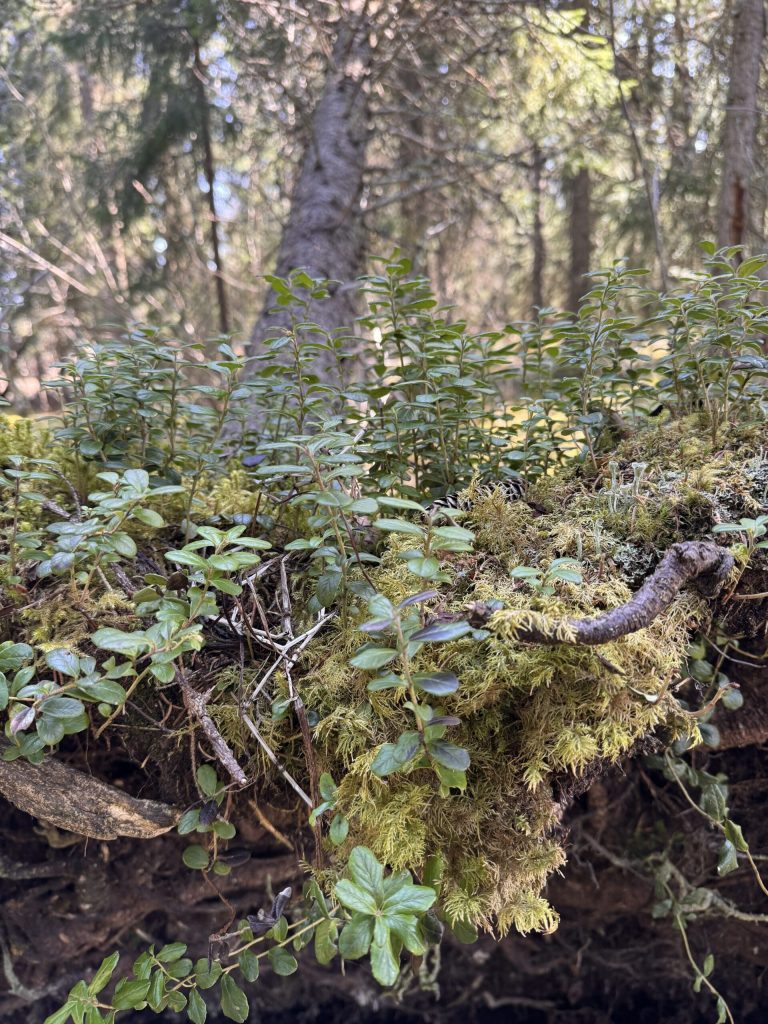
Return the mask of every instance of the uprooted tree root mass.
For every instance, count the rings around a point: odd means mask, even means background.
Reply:
[[[441,794],[432,773],[416,763],[383,779],[370,771],[377,751],[400,735],[411,719],[400,690],[369,691],[371,673],[348,664],[361,642],[358,620],[346,608],[318,623],[305,610],[299,555],[266,557],[245,596],[220,617],[184,676],[160,688],[140,687],[95,748],[82,733],[62,743],[57,767],[32,768],[17,760],[0,769],[0,792],[38,822],[6,806],[0,873],[3,900],[4,1011],[24,1020],[42,1019],[31,1000],[73,982],[95,951],[177,939],[204,953],[211,932],[267,903],[267,892],[299,878],[299,864],[311,864],[320,884],[332,885],[353,846],[365,845],[395,871],[406,868],[419,876],[428,857],[442,859],[441,904],[448,922],[463,922],[494,934],[544,932],[543,936],[444,951],[457,970],[439,975],[444,1009],[435,1008],[428,991],[413,1000],[413,1012],[441,1022],[466,1017],[467,1005],[490,1021],[516,1007],[522,1021],[599,1021],[578,1007],[610,1005],[589,990],[607,971],[614,1003],[642,1014],[653,997],[620,995],[621,986],[646,984],[648,962],[671,975],[667,996],[689,986],[675,933],[648,919],[635,942],[618,932],[653,901],[653,887],[639,865],[649,853],[701,835],[701,849],[687,855],[694,878],[711,844],[705,824],[680,817],[674,791],[635,765],[624,778],[613,769],[624,755],[699,736],[697,715],[678,698],[690,643],[715,622],[755,655],[741,671],[754,703],[729,717],[758,720],[751,742],[762,742],[760,678],[767,600],[740,600],[767,590],[765,568],[712,538],[713,526],[760,510],[765,484],[755,471],[760,459],[760,432],[736,431],[714,452],[694,430],[674,422],[627,440],[613,456],[627,479],[640,458],[647,464],[647,491],[616,504],[599,474],[572,473],[543,481],[522,502],[508,503],[500,491],[477,497],[466,525],[476,533],[475,551],[443,558],[447,581],[421,611],[423,624],[464,619],[487,634],[421,648],[412,665],[417,672],[452,672],[462,681],[458,691],[441,698],[438,711],[460,720],[452,736],[472,757],[466,790]],[[4,602],[5,635],[92,654],[87,637],[98,626],[136,627],[134,596],[144,571],[163,563],[150,541],[140,542],[139,565],[98,597],[47,580]],[[171,828],[184,809],[198,802],[193,769],[202,759],[250,787],[229,789],[225,809],[239,831],[231,875],[203,880],[180,865],[181,841],[173,836],[135,841],[115,836],[152,836]],[[314,999],[350,1020],[345,1000],[367,1001],[395,1019],[396,1011],[354,969],[346,979],[313,967]],[[745,787],[737,799],[752,809],[766,798],[758,758],[735,759],[727,740],[737,729],[727,715],[720,750],[700,754]],[[318,777],[325,771],[337,781],[336,808],[349,822],[348,836],[335,844],[306,826],[308,808],[298,791],[317,804]],[[395,604],[413,592],[402,556],[408,538],[392,537],[369,576],[379,592]],[[561,557],[579,557],[583,578],[546,591],[510,574],[517,565],[542,567]],[[734,986],[754,961],[748,923],[738,932]],[[736,917],[724,915],[708,942],[719,949],[734,941]],[[268,985],[260,997],[265,1011],[302,999]],[[728,903],[756,904],[737,875],[728,885]],[[547,978],[547,996],[530,995],[539,978]],[[658,804],[658,820],[648,817],[648,792]],[[481,1013],[471,994],[484,980]],[[577,860],[557,876],[571,847]],[[501,971],[510,981],[487,983]],[[282,701],[294,714],[275,713]],[[760,848],[756,821],[751,845]],[[660,943],[650,956],[643,943]]]

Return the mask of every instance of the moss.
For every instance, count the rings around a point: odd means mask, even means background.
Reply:
[[[349,839],[331,855],[327,878],[342,869],[348,850],[363,842],[394,868],[407,867],[418,875],[427,856],[439,853],[446,864],[440,904],[451,921],[463,920],[498,932],[552,929],[558,919],[541,894],[547,878],[566,858],[558,829],[562,810],[558,795],[563,778],[585,776],[626,755],[642,739],[663,727],[666,736],[697,736],[696,723],[674,696],[692,630],[708,622],[708,605],[691,591],[679,595],[665,614],[646,629],[597,648],[575,647],[567,619],[591,616],[624,603],[670,542],[709,534],[714,516],[723,515],[725,486],[732,508],[748,503],[754,487],[763,487],[756,432],[731,430],[730,443],[716,450],[691,422],[664,424],[622,443],[619,485],[632,480],[632,462],[647,464],[640,483],[623,508],[610,511],[608,473],[587,483],[575,474],[538,484],[530,503],[506,504],[498,492],[478,499],[463,522],[477,533],[476,554],[445,556],[442,567],[451,578],[432,611],[458,611],[469,601],[501,600],[503,607],[492,619],[482,640],[467,637],[445,644],[427,645],[415,655],[413,668],[452,671],[461,679],[458,692],[440,699],[441,710],[462,720],[449,737],[471,753],[467,790],[444,797],[431,770],[413,767],[380,779],[370,769],[379,747],[413,726],[404,691],[366,692],[370,674],[350,667],[349,658],[365,639],[352,622],[321,637],[306,654],[301,687],[305,702],[321,717],[313,733],[322,765],[339,783],[339,809],[350,819]],[[396,604],[419,587],[401,558],[411,539],[391,537],[371,578],[377,589]],[[508,573],[521,563],[546,569],[552,559],[564,555],[580,558],[583,583],[559,583],[547,597]],[[550,646],[520,642],[519,629],[534,624],[563,642]]]
[[[351,823],[346,843],[328,851],[330,864],[319,877],[328,883],[343,870],[350,848],[363,843],[394,869],[407,868],[419,876],[428,857],[438,853],[446,864],[440,903],[448,918],[499,932],[552,929],[558,917],[541,894],[548,876],[564,862],[560,793],[563,779],[584,777],[627,754],[639,740],[661,727],[670,735],[696,735],[696,723],[673,695],[691,632],[707,620],[707,605],[691,593],[682,594],[649,628],[596,649],[574,646],[567,619],[587,617],[622,604],[672,540],[707,535],[714,522],[753,512],[768,488],[768,472],[758,431],[729,429],[716,448],[692,419],[654,427],[623,441],[611,459],[587,476],[584,467],[536,483],[528,502],[506,503],[500,491],[478,496],[465,523],[476,532],[476,552],[445,555],[441,564],[448,580],[428,611],[461,611],[467,602],[497,600],[503,604],[483,636],[424,646],[414,657],[414,668],[453,671],[461,681],[457,692],[431,702],[461,720],[449,737],[471,753],[466,791],[444,794],[431,770],[415,767],[380,779],[370,769],[381,744],[393,741],[414,723],[403,691],[368,692],[369,673],[352,668],[348,661],[365,639],[356,627],[364,612],[353,608],[311,643],[292,674],[306,707],[317,719],[312,736],[318,771],[329,771],[338,784],[338,807]],[[116,589],[93,600],[57,580],[46,583],[45,599],[18,612],[27,640],[43,647],[66,646],[82,650],[96,623],[129,629],[137,626],[133,605]],[[243,766],[264,785],[283,783],[269,757],[242,724],[240,700],[254,688],[270,661],[232,666],[212,655],[204,670],[219,686],[208,711]],[[287,681],[278,672],[274,687],[253,706],[261,735],[292,775],[308,789],[302,741],[293,715],[274,720],[269,701],[287,693]],[[221,478],[200,481],[196,516],[216,518],[256,512],[257,499],[249,475],[237,467]],[[402,557],[413,538],[390,535],[370,576],[377,589],[396,604],[421,587]],[[544,595],[509,571],[520,564],[544,569],[564,554],[581,562],[583,583],[557,582],[554,594]],[[562,642],[548,647],[520,641],[520,627],[535,625]],[[24,506],[24,526],[43,527],[48,513]],[[300,584],[295,595],[294,624],[307,617]],[[31,458],[40,446],[36,427],[25,441]],[[645,468],[637,486],[631,485],[640,462]]]
[[[0,415],[0,461],[11,455],[15,455],[30,459],[52,458],[52,432],[38,421],[10,414]]]

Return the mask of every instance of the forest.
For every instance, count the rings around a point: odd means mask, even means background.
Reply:
[[[768,1014],[768,154],[766,10],[759,0],[0,0],[0,1020],[13,1024],[162,1024],[173,1021],[287,1024],[763,1024]]]

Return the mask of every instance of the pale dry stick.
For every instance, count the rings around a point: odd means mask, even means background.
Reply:
[[[329,620],[334,617],[335,613],[326,613],[322,610],[320,619],[312,628],[289,643],[279,652],[279,658],[271,667],[257,685],[250,699],[254,701],[276,670],[285,662],[289,670],[294,666],[299,657],[310,641]],[[289,651],[294,652],[289,655]]]
[[[283,627],[288,636],[292,639],[294,638],[291,617],[291,608],[292,608],[288,583],[286,565],[286,559],[291,556],[286,556],[280,560],[281,599],[282,609]]]
[[[254,736],[264,751],[283,777],[299,796],[311,809],[315,806],[310,798],[288,772],[280,762],[275,754],[260,734],[257,727],[250,716],[241,711],[241,717],[246,726]]]
[[[256,800],[250,800],[248,803],[253,810],[260,824],[279,842],[293,852],[294,847],[290,840],[272,823],[259,807]]]

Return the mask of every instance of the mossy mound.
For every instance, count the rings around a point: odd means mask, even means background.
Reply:
[[[572,474],[543,482],[529,503],[506,503],[500,490],[475,502],[468,524],[476,532],[476,553],[444,560],[453,580],[431,611],[458,611],[472,601],[500,600],[504,606],[491,621],[484,639],[467,638],[421,649],[413,668],[451,671],[461,679],[458,692],[441,699],[440,712],[462,719],[450,737],[472,755],[466,792],[444,795],[430,770],[419,767],[379,779],[370,769],[378,748],[412,726],[404,691],[367,692],[371,674],[348,665],[362,638],[354,623],[334,629],[309,651],[301,687],[304,701],[320,718],[314,733],[324,768],[339,781],[339,808],[351,821],[348,841],[330,856],[338,867],[354,844],[367,844],[386,864],[420,873],[428,857],[439,856],[445,863],[441,902],[448,918],[499,931],[549,929],[557,918],[540,893],[547,878],[566,858],[559,827],[563,788],[627,754],[639,741],[662,727],[666,736],[697,735],[696,722],[674,697],[691,634],[709,621],[709,606],[692,592],[684,592],[649,628],[596,648],[571,645],[564,619],[590,617],[623,604],[673,541],[707,536],[715,522],[749,513],[764,499],[764,459],[758,431],[734,430],[715,447],[694,422],[668,423],[624,442],[600,477]],[[401,553],[410,544],[393,539],[370,579],[394,604],[415,590]],[[543,569],[563,554],[579,559],[583,583],[560,582],[546,597],[509,571],[524,564]],[[558,623],[564,643],[552,647],[517,641],[520,627]]]
[[[317,770],[329,772],[338,784],[338,809],[349,820],[349,836],[338,847],[327,846],[323,881],[338,876],[352,847],[366,844],[386,865],[422,876],[429,857],[443,860],[441,907],[448,919],[496,931],[550,929],[558,918],[541,894],[548,876],[565,861],[565,840],[560,823],[568,792],[660,728],[668,735],[696,735],[696,722],[674,697],[691,634],[708,621],[710,605],[688,591],[648,628],[594,649],[569,643],[568,618],[588,618],[624,604],[672,542],[707,537],[715,523],[755,514],[765,506],[768,483],[765,430],[729,428],[714,445],[695,420],[663,424],[627,439],[596,469],[582,466],[536,483],[526,501],[508,503],[501,492],[478,492],[466,524],[476,533],[475,551],[444,556],[441,569],[450,576],[439,597],[422,606],[425,617],[460,612],[473,602],[500,601],[502,606],[483,632],[443,644],[427,644],[415,656],[413,669],[452,672],[461,680],[458,691],[431,703],[460,721],[448,737],[471,754],[466,790],[443,790],[431,769],[414,767],[380,778],[370,770],[378,750],[414,725],[402,690],[368,691],[371,674],[348,664],[365,639],[358,627],[367,613],[349,603],[307,647],[292,674],[310,716]],[[97,581],[88,595],[61,581],[28,581],[36,594],[14,618],[20,637],[46,649],[60,646],[91,654],[87,639],[96,627],[143,628],[144,622],[109,568],[104,590]],[[222,653],[212,642],[189,669],[200,689],[218,683],[207,710],[248,775],[273,792],[286,786],[242,722],[243,702],[274,659],[260,648],[245,654],[238,641]],[[272,698],[287,695],[287,681],[275,672],[276,687],[257,701],[260,734],[290,772],[309,789],[301,737],[292,713],[272,714]],[[242,515],[268,517],[242,468],[214,480],[198,479],[196,503],[212,521],[231,521]],[[412,540],[394,535],[380,553],[381,563],[367,574],[377,590],[395,604],[422,588],[402,557]],[[578,560],[582,582],[556,580],[550,593],[510,573],[528,565],[544,574],[556,559],[566,556]],[[178,541],[185,500],[175,498],[164,508],[169,527],[152,538],[151,555],[162,566],[164,549]],[[293,557],[294,626],[311,621],[300,554]],[[290,508],[266,535],[276,549],[297,534],[298,509]],[[519,629],[547,622],[564,642],[549,647],[520,641]],[[43,529],[53,514],[38,502],[23,501],[21,528]],[[38,458],[48,441],[36,427],[26,434],[27,457]],[[147,682],[134,697],[150,709],[157,695]],[[141,586],[142,568],[123,563],[134,584]],[[133,531],[143,557],[147,540],[139,527]],[[360,536],[377,536],[366,522]],[[163,756],[160,740],[151,755]],[[58,480],[49,487],[59,497]],[[180,731],[169,742],[178,747]]]

